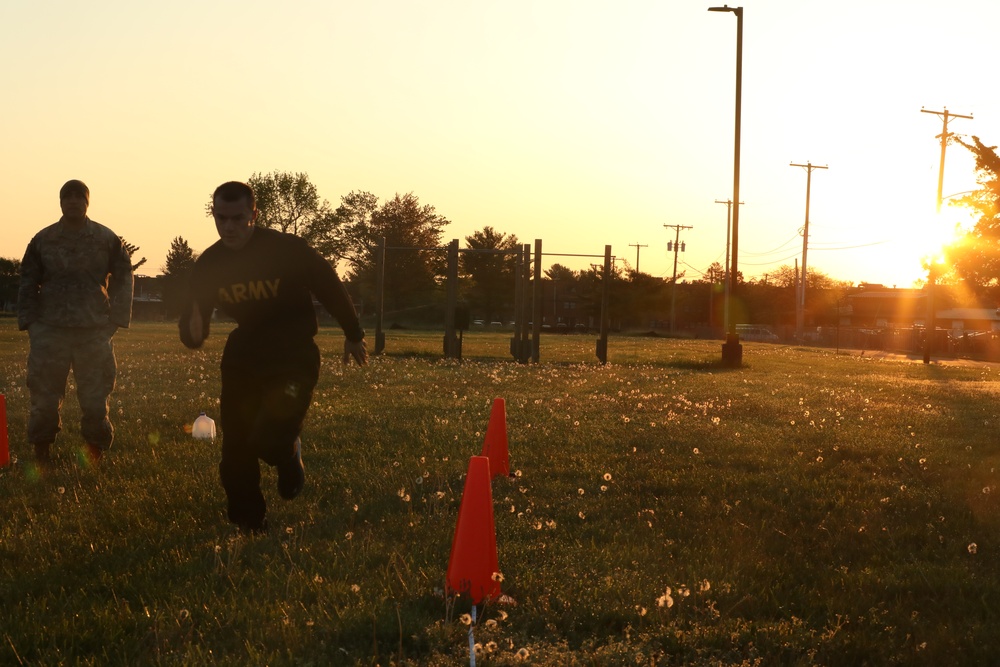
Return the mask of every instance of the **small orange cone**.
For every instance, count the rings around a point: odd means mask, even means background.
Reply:
[[[0,467],[4,467],[8,465],[10,461],[6,409],[5,395],[0,394]]]
[[[496,398],[493,402],[489,421],[481,455],[489,458],[490,468],[492,476],[509,476],[510,472],[508,444],[506,421],[505,402],[504,398]]]
[[[500,582],[489,465],[489,459],[481,456],[471,456],[451,549],[446,579],[448,591],[471,596],[473,605],[500,595]]]

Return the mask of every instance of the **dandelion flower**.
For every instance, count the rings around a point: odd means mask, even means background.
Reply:
[[[585,494],[585,490],[582,488],[578,488],[578,492],[577,490],[578,495],[582,495],[581,496]]]
[[[581,520],[585,520],[586,519],[586,515],[584,512],[580,511],[578,514],[578,515]]]
[[[666,592],[656,600],[659,607],[664,607],[668,608],[673,607],[674,601],[670,594],[672,590],[667,586]]]
[[[606,481],[611,481],[612,477],[613,476],[609,473],[605,473],[602,478]]]
[[[527,649],[522,647],[516,652],[515,657],[518,661],[525,661],[530,657],[530,653]]]
[[[350,588],[351,591],[355,593],[360,593],[361,587],[357,584],[352,584]]]
[[[494,572],[491,576],[492,580],[496,582],[500,582],[504,581],[504,578],[501,572]]]
[[[976,554],[978,549],[977,544],[973,542],[968,545],[967,549],[970,554]]]
[[[603,492],[606,492],[608,489],[609,488],[605,485],[601,485],[600,489],[602,493]]]
[[[351,531],[350,531],[345,534],[345,539],[348,540],[352,540],[354,535],[355,534]]]
[[[472,621],[470,614],[462,614],[459,619],[462,624],[467,626],[471,625]]]
[[[698,455],[700,454],[700,452],[699,448],[695,447],[694,449],[693,447],[693,454]]]

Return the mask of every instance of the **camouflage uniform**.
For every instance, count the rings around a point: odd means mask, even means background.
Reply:
[[[18,327],[29,332],[30,346],[27,368],[27,383],[30,393],[28,441],[36,445],[50,445],[61,428],[60,411],[69,372],[73,368],[82,415],[81,432],[87,443],[104,451],[111,447],[114,429],[108,418],[108,398],[114,387],[116,367],[112,338],[117,327],[129,327],[131,316],[133,282],[130,258],[121,240],[113,231],[88,218],[82,230],[74,231],[61,221],[42,229],[29,243],[21,265],[21,280],[18,298]]]

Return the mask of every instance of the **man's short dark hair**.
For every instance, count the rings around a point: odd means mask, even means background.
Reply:
[[[228,202],[234,202],[245,198],[247,201],[251,210],[256,210],[256,203],[254,191],[249,185],[243,182],[235,181],[229,181],[217,187],[213,194],[213,202],[218,199]]]
[[[66,182],[61,188],[59,193],[60,201],[72,194],[77,194],[82,196],[89,201],[89,189],[85,183],[79,180],[74,179]]]

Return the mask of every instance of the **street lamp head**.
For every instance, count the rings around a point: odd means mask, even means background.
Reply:
[[[707,11],[720,12],[732,12],[738,15],[742,14],[743,7],[735,7],[731,8],[726,5],[720,7],[709,7]]]

